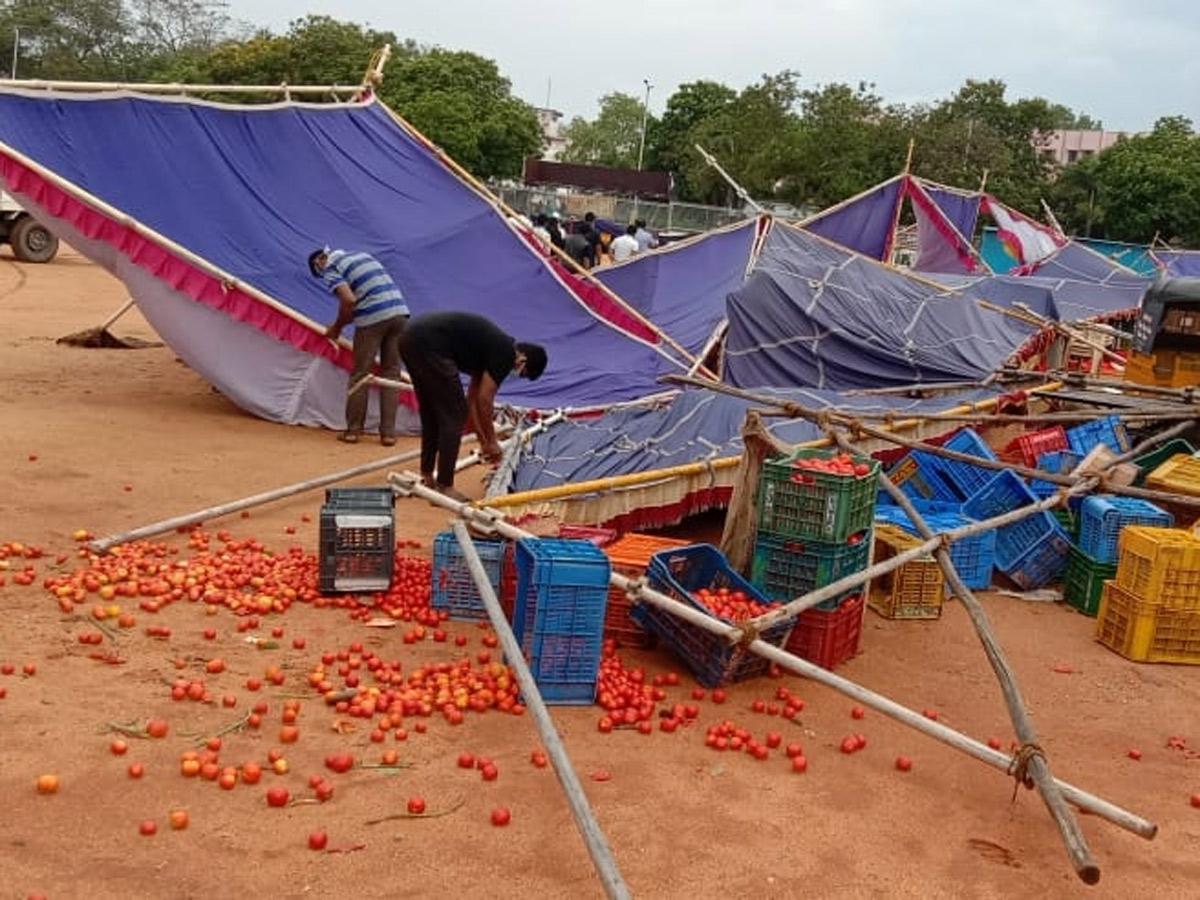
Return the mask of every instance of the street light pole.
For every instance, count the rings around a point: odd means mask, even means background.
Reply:
[[[648,108],[650,92],[653,86],[649,79],[644,79],[645,95],[640,139],[637,166],[638,171],[642,170],[644,155],[648,117]]]
[[[13,41],[13,49],[11,73],[12,80],[16,80],[18,71],[19,39],[20,27],[14,24],[13,29],[14,36]]]

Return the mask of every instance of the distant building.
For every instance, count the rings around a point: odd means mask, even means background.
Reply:
[[[540,159],[552,161],[557,159],[568,143],[562,133],[563,129],[563,113],[557,110],[546,108],[535,108],[536,113],[546,142],[546,147]]]
[[[1120,138],[1134,136],[1129,133],[1123,132],[1092,130],[1056,130],[1044,138],[1041,146],[1042,152],[1061,166],[1072,164],[1115,145]]]

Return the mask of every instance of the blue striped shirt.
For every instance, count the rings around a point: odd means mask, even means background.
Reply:
[[[322,281],[331,292],[345,283],[355,296],[354,326],[361,327],[372,325],[396,316],[409,316],[409,310],[400,291],[380,262],[366,252],[349,252],[342,250],[331,250],[328,254],[328,262],[321,275]]]

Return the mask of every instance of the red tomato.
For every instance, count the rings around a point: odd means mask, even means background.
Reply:
[[[765,738],[765,743],[768,748],[774,749],[779,747],[782,741],[782,735],[776,732],[768,732]]]
[[[793,758],[803,755],[802,745],[798,743],[789,743],[785,749],[786,757]]]
[[[860,720],[864,718],[866,713],[864,707],[860,706],[854,706],[851,711],[851,716],[853,719]]]
[[[536,750],[531,753],[531,761],[534,766],[538,768],[545,768],[549,762],[546,753],[540,750]]]
[[[713,703],[722,704],[726,702],[727,696],[726,691],[722,689],[713,689],[711,696]]]
[[[413,815],[420,815],[425,813],[426,807],[426,803],[424,799],[420,797],[413,797],[408,800],[407,805],[407,812]]]
[[[474,755],[465,751],[460,753],[457,760],[457,764],[459,768],[472,769],[475,767],[475,759]]]
[[[806,772],[809,763],[804,755],[798,755],[792,758],[791,765],[792,771],[796,773],[802,773]]]
[[[282,786],[274,786],[268,789],[266,796],[267,802],[269,806],[279,808],[287,805],[290,798],[290,794],[287,788]]]
[[[1128,752],[1128,757],[1136,761],[1142,759],[1142,753],[1139,749],[1135,748],[1131,748]]]
[[[326,848],[328,841],[328,836],[324,829],[310,833],[308,840],[309,849],[316,851],[320,851]]]
[[[896,758],[895,765],[896,769],[902,772],[909,772],[912,768],[912,760],[906,756],[901,755]]]
[[[845,754],[852,754],[859,749],[859,744],[857,738],[852,735],[846,737],[841,741],[840,748],[841,752]]]
[[[143,820],[139,826],[139,832],[144,836],[151,836],[157,833],[157,823],[153,820]]]
[[[489,763],[481,769],[481,775],[484,781],[495,781],[498,777],[498,768],[493,764]]]
[[[505,807],[496,807],[491,814],[491,821],[494,826],[500,827],[507,826],[511,820],[511,813],[509,809]]]

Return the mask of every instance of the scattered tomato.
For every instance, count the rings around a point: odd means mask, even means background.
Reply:
[[[290,799],[290,794],[287,788],[282,786],[273,786],[267,790],[266,799],[269,806],[278,808],[286,806]]]
[[[421,815],[425,813],[426,809],[426,803],[424,799],[420,797],[412,797],[407,802],[407,812],[413,815]]]
[[[180,809],[173,809],[168,815],[168,820],[170,827],[174,830],[183,830],[188,827],[190,820],[189,815],[186,810]]]
[[[896,758],[895,765],[896,769],[902,772],[907,772],[911,770],[913,764],[911,759],[907,756],[901,755]]]
[[[495,807],[491,814],[491,821],[494,826],[500,827],[507,826],[511,820],[511,813],[509,809],[505,807]]]
[[[57,792],[60,785],[60,781],[58,775],[49,774],[45,774],[38,777],[36,781],[36,789],[39,794],[52,794]]]
[[[851,711],[851,716],[853,719],[860,720],[864,718],[866,713],[865,708],[860,705],[858,706],[854,706]]]
[[[139,826],[139,831],[142,836],[152,836],[156,834],[158,829],[157,823],[153,820],[143,820]]]
[[[321,851],[325,849],[328,843],[328,834],[323,830],[319,830],[311,833],[308,838],[308,846],[310,850],[317,851]]]

